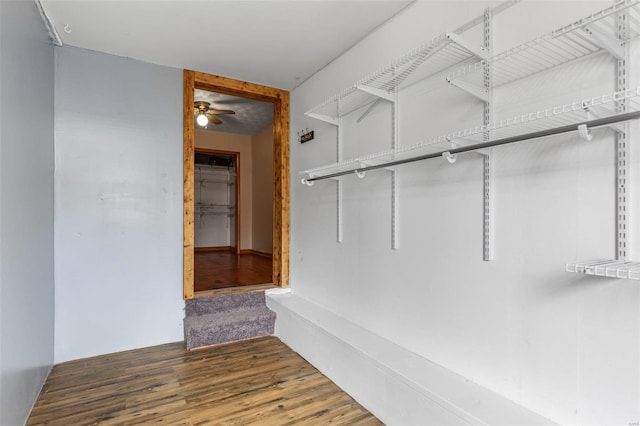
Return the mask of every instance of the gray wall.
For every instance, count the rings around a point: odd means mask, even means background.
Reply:
[[[53,133],[54,111],[53,50],[34,3],[30,1],[4,1],[0,2],[0,363],[0,423],[4,426],[20,425],[24,423],[52,364],[54,348],[53,172],[54,158]]]
[[[106,54],[65,46],[56,50],[55,93],[55,134],[56,156],[55,197],[55,329],[56,335],[55,362],[182,340],[183,301],[182,296],[182,71]]]

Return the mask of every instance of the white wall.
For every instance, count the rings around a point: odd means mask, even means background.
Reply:
[[[0,6],[0,423],[5,426],[23,425],[53,363],[54,350],[53,207],[53,170],[54,160],[53,131],[54,83],[53,79],[54,53],[34,2],[14,1],[1,1]]]
[[[336,243],[335,181],[322,181],[309,188],[301,185],[298,171],[335,161],[335,128],[303,116],[304,112],[375,69],[444,31],[451,30],[483,12],[483,2],[422,2],[414,4],[295,90],[291,99],[291,284],[293,292],[397,344],[431,360],[557,422],[572,424],[628,424],[640,420],[640,289],[636,282],[579,276],[563,272],[565,262],[615,256],[614,142],[610,130],[597,130],[594,140],[588,143],[572,135],[527,142],[495,149],[495,261],[482,262],[482,161],[478,155],[461,156],[453,167],[441,159],[415,163],[399,168],[399,250],[390,250],[390,180],[385,171],[367,173],[366,179],[344,178],[344,243]],[[613,91],[613,60],[603,55],[496,90],[496,117],[503,118]],[[404,89],[400,95],[400,145],[405,145],[481,123],[481,103],[457,89],[446,85],[439,76]],[[552,2],[524,1],[495,19],[495,45],[498,52],[608,6],[608,2]],[[389,148],[389,108],[379,107],[358,125],[353,116],[344,124],[343,158]],[[306,128],[315,129],[316,139],[303,145],[296,142],[295,131]],[[633,155],[633,198],[638,196],[640,161]]]
[[[182,295],[182,71],[105,54],[69,47],[56,49],[55,93],[55,134],[56,156],[55,193],[55,274],[56,285],[55,362],[182,340],[183,301]]]

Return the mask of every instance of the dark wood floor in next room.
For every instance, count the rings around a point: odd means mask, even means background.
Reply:
[[[181,342],[68,362],[54,366],[35,405],[27,425],[67,426],[72,425],[136,425],[148,424],[185,425],[289,425],[293,424],[316,425],[378,425],[383,424],[308,363],[276,338],[272,336],[205,348],[189,352]]]
[[[195,253],[194,268],[194,288],[196,292],[223,288],[261,284],[272,283],[272,258],[249,253],[239,255],[226,251],[204,251]]]

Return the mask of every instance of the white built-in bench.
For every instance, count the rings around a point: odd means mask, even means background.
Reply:
[[[275,290],[267,295],[267,304],[277,315],[275,333],[281,340],[301,355],[385,423],[389,425],[549,425],[553,422],[517,404],[375,334],[292,293]]]

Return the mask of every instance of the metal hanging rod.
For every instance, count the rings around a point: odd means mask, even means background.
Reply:
[[[457,148],[450,149],[406,159],[391,161],[383,163],[315,177],[311,177],[303,179],[303,183],[309,183],[320,180],[334,178],[351,174],[356,173],[361,177],[363,172],[400,165],[404,164],[433,158],[448,157],[461,153],[469,152],[538,138],[566,133],[583,129],[588,129],[600,127],[631,120],[640,119],[640,111],[636,111],[573,124],[524,134],[471,145]]]

